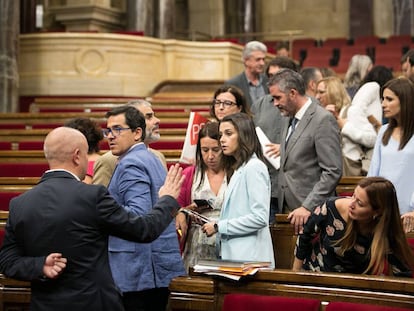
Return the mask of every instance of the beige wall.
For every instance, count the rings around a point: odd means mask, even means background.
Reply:
[[[256,11],[256,19],[258,23],[257,32],[276,33],[272,35],[268,35],[258,40],[267,40],[290,39],[285,35],[280,36],[275,34],[289,30],[300,30],[301,34],[296,37],[311,37],[317,39],[324,39],[332,37],[349,37],[350,0],[255,0]],[[58,22],[64,25],[68,30],[97,30],[105,32],[124,25],[124,14],[127,0],[49,0],[48,4],[45,9],[45,25],[51,27],[51,22]],[[188,0],[188,17],[186,12],[177,12],[176,19],[188,18],[188,32],[200,32],[212,37],[225,35],[226,12],[224,12],[224,4],[226,0]],[[393,33],[392,25],[393,21],[392,0],[373,0],[374,34],[380,37],[387,37]],[[200,40],[205,40],[209,37],[200,35],[191,37]]]
[[[19,62],[20,88],[20,96],[70,95],[123,96],[148,96],[157,84],[166,80],[225,80],[243,70],[241,58],[242,46],[224,42],[197,42],[173,40],[163,40],[146,37],[114,34],[82,33],[45,33],[21,35]]]
[[[189,20],[189,31],[198,31],[203,33],[208,34],[213,37],[225,34],[224,9],[223,0],[188,0]]]
[[[393,8],[392,1],[380,0],[373,0],[374,32],[377,36],[382,38],[386,38],[393,34]]]
[[[310,1],[296,0],[275,0],[269,1],[261,0],[261,12],[257,12],[261,19],[261,28],[263,32],[294,30],[299,30],[303,33],[297,37],[309,37],[317,39],[324,39],[330,37],[347,37],[349,34],[349,0],[314,0]],[[265,39],[276,39],[269,37]]]

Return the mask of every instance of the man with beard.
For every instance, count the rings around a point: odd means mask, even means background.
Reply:
[[[340,179],[342,172],[342,160],[339,129],[336,121],[332,114],[320,106],[314,98],[306,96],[305,92],[306,88],[303,78],[299,73],[289,69],[281,69],[269,80],[269,90],[274,102],[274,106],[278,108],[282,116],[290,117],[283,119],[280,152],[281,156],[278,185],[278,193],[279,213],[289,213],[288,217],[295,228],[295,233],[300,233],[312,212],[316,207],[321,205],[328,198],[334,195],[336,186]]]
[[[135,107],[139,111],[145,116],[146,128],[144,143],[147,146],[148,150],[155,154],[161,162],[165,169],[167,170],[166,161],[164,155],[160,152],[149,147],[149,144],[153,142],[158,141],[160,138],[159,128],[160,120],[156,117],[151,105],[152,104],[147,101],[139,99],[137,100],[128,101],[127,105]],[[106,153],[96,160],[94,168],[93,184],[99,184],[103,185],[107,187],[114,171],[117,161],[117,156],[113,155],[111,151],[106,152]]]

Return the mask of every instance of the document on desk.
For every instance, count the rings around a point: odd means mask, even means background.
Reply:
[[[194,272],[225,277],[234,280],[238,280],[244,276],[252,275],[256,274],[259,269],[265,269],[271,266],[271,262],[251,261],[238,261],[216,260],[199,260],[194,267]]]
[[[256,127],[256,133],[258,137],[260,144],[261,144],[263,153],[267,161],[277,170],[279,170],[280,166],[280,156],[276,157],[277,158],[271,157],[269,157],[266,153],[266,152],[268,149],[268,147],[266,147],[267,144],[272,143],[265,134],[260,127]]]

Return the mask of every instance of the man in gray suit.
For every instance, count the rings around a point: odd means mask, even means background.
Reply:
[[[278,108],[283,116],[290,117],[283,120],[281,150],[281,161],[279,175],[279,212],[289,213],[288,217],[295,228],[296,233],[301,232],[303,225],[308,219],[315,207],[319,206],[329,197],[335,195],[335,189],[342,173],[342,162],[340,142],[340,132],[336,121],[332,114],[320,106],[316,100],[306,96],[304,80],[300,74],[289,69],[281,69],[269,80],[269,90],[274,100],[274,106]]]
[[[264,74],[265,64],[265,59],[267,51],[267,47],[262,42],[256,41],[250,41],[245,46],[243,51],[242,58],[245,69],[242,73],[226,81],[226,84],[234,85],[242,90],[246,98],[247,103],[250,107],[261,97],[269,93],[267,85],[267,78]]]

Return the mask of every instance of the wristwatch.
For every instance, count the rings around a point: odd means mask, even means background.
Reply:
[[[219,227],[218,229],[218,224],[216,223],[214,223],[214,226],[215,232],[219,232],[218,231]]]

